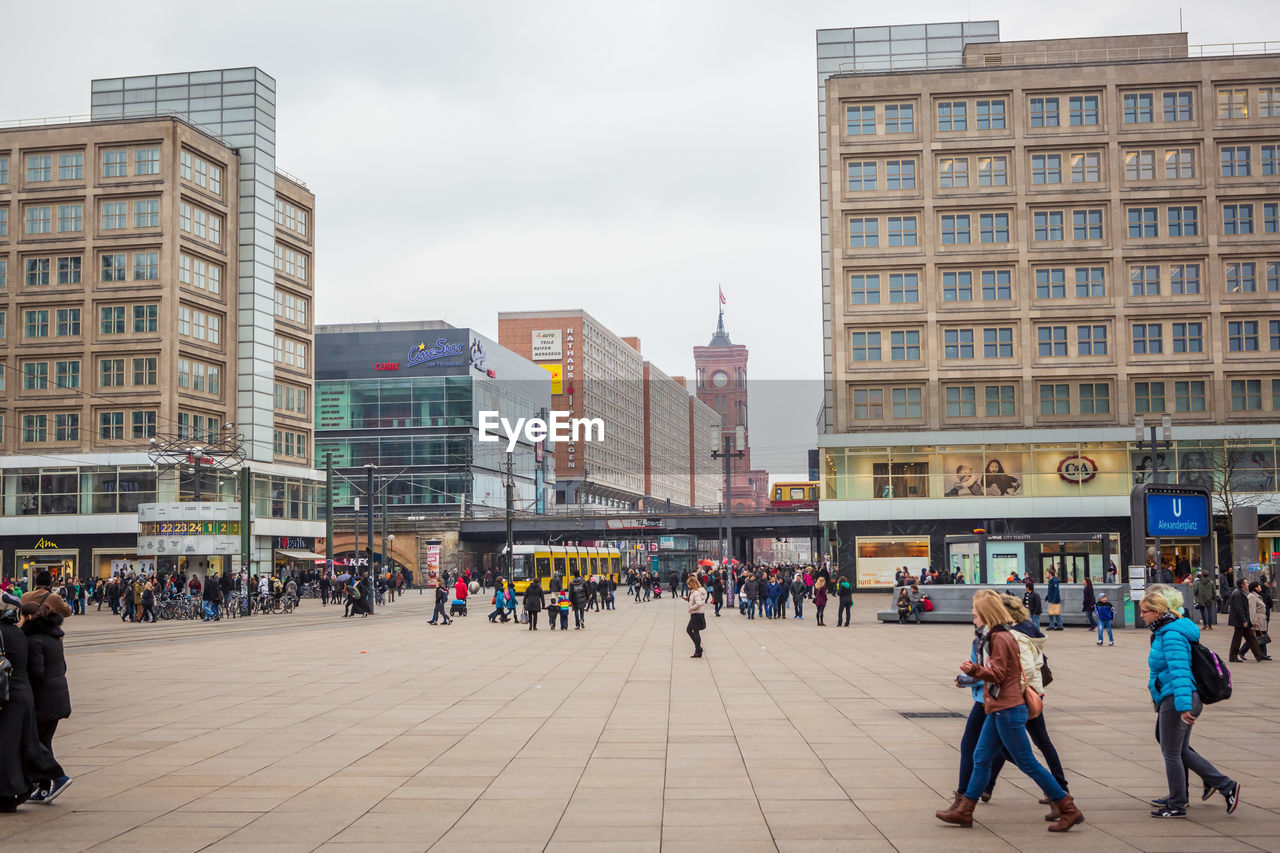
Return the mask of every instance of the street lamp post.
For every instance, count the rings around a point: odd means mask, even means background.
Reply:
[[[1149,447],[1151,463],[1148,482],[1155,483],[1158,479],[1158,473],[1160,469],[1160,460],[1159,449],[1168,449],[1172,447],[1172,435],[1171,418],[1167,413],[1161,416],[1160,428],[1162,441],[1157,442],[1157,427],[1154,423],[1149,426],[1149,445],[1144,445],[1148,438],[1144,418],[1140,416],[1135,417],[1135,438],[1140,448]],[[1154,580],[1158,580],[1158,575],[1161,565],[1161,539],[1158,535],[1154,540],[1155,544],[1155,550],[1154,571],[1158,574]]]

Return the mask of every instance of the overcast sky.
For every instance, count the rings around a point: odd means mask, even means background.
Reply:
[[[153,4],[135,9],[74,0],[51,5],[8,3],[10,84],[0,96],[0,118],[87,114],[91,78],[256,65],[278,80],[278,167],[302,178],[317,195],[316,318],[322,322],[439,318],[495,336],[497,310],[584,308],[618,334],[639,336],[644,354],[670,375],[692,375],[692,346],[707,343],[715,326],[718,283],[727,294],[726,325],[734,342],[749,345],[754,379],[811,381],[793,390],[794,405],[753,405],[753,461],[786,476],[803,475],[804,448],[813,446],[821,376],[815,29],[996,18],[1004,40],[1178,31],[1178,5],[1160,0],[1080,1],[1064,6],[1019,2],[916,2],[887,10],[882,2],[638,1],[435,2],[232,0],[199,8]],[[1186,4],[1183,23],[1192,44],[1280,38],[1273,0]]]

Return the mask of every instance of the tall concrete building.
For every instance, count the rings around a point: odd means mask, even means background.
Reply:
[[[821,518],[838,526],[841,564],[865,587],[884,586],[901,565],[945,567],[977,580],[1056,569],[1071,582],[1129,562],[1129,493],[1136,481],[1180,482],[1248,495],[1266,518],[1275,513],[1276,413],[1280,411],[1280,204],[1280,66],[1275,53],[1216,56],[1188,45],[1185,33],[1027,42],[966,41],[960,56],[924,57],[912,68],[855,65],[831,69],[822,89],[831,187],[824,200],[830,240],[824,244],[824,322],[830,323]],[[1134,420],[1158,423],[1169,415],[1174,441],[1152,452],[1135,441]],[[1166,538],[1156,560],[1187,567],[1200,558],[1198,542]],[[1260,557],[1280,549],[1264,536]]]
[[[206,446],[239,432],[252,468],[256,518],[250,538],[255,570],[273,565],[279,552],[324,534],[318,511],[318,476],[311,466],[311,329],[313,281],[314,195],[296,179],[245,164],[256,155],[177,111],[137,97],[147,90],[127,81],[94,81],[94,120],[69,124],[26,125],[0,130],[0,317],[13,319],[0,339],[4,498],[0,529],[3,572],[9,576],[43,565],[87,577],[140,563],[138,505],[193,498],[191,477],[174,469],[155,470],[148,455],[153,437]],[[235,500],[234,472],[207,473],[201,497]],[[251,113],[259,109],[255,69],[219,72],[245,91]],[[251,187],[270,196],[266,223],[248,215],[242,191]],[[238,275],[250,272],[270,280],[266,303],[238,285]],[[244,251],[236,224],[254,224],[244,236],[269,252]],[[263,325],[275,346],[255,350]],[[209,562],[216,571],[231,567],[225,555]],[[250,366],[242,357],[247,350],[267,363]]]

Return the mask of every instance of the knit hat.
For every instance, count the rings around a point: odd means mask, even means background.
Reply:
[[[37,589],[23,595],[21,599],[21,612],[28,616],[42,616],[54,613],[64,617],[69,617],[72,612],[70,606],[58,595],[47,590]]]
[[[35,587],[50,587],[52,583],[51,573],[47,570],[40,570],[35,577]]]

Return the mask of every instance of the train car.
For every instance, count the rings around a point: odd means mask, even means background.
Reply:
[[[616,584],[621,578],[621,554],[618,549],[577,546],[518,545],[513,548],[512,563],[512,576],[516,593],[523,594],[535,577],[545,590],[549,590],[551,576],[558,573],[566,584],[575,571],[584,577],[595,575],[608,575]]]
[[[778,482],[774,483],[771,494],[771,508],[775,510],[816,510],[818,506],[818,493],[819,483],[814,481],[803,481],[801,482]]]

